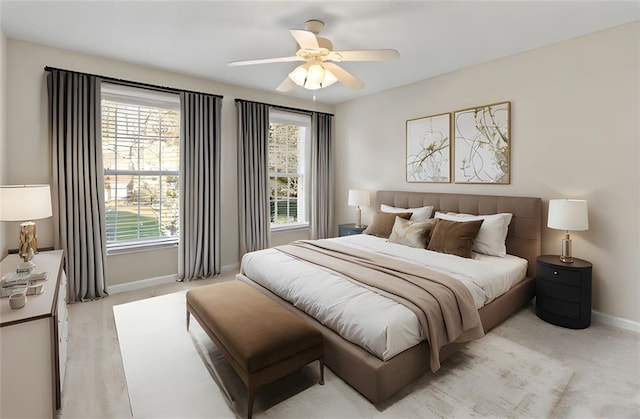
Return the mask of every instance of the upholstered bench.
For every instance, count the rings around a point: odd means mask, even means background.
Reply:
[[[320,384],[324,384],[324,357],[322,335],[318,330],[288,310],[250,286],[239,281],[230,281],[191,289],[186,293],[187,323],[188,330],[192,314],[227,360],[233,367],[248,388],[248,418],[252,416],[255,389],[263,385],[270,383],[303,367],[313,361],[318,360],[320,365]]]

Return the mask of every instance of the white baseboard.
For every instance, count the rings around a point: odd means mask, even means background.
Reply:
[[[233,263],[235,264],[226,265],[221,267],[221,273],[224,273],[236,270],[239,270],[240,266],[240,264],[238,263]]]
[[[177,281],[177,274],[172,274],[163,276],[151,278],[140,280],[109,286],[108,289],[109,294],[113,294],[125,292],[149,287],[156,285],[174,282]]]
[[[592,320],[601,323],[616,327],[623,329],[630,330],[636,332],[640,332],[640,323],[630,320],[606,314],[600,312],[596,310],[592,310]]]
[[[177,274],[171,274],[157,277],[134,281],[126,283],[113,285],[108,287],[109,294],[114,294],[150,287],[156,285],[174,282],[178,280]],[[221,274],[239,269],[239,262],[234,264],[226,265],[221,267]]]

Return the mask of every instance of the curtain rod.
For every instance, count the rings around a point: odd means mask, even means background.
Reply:
[[[175,88],[166,86],[162,86],[140,82],[133,81],[101,75],[77,71],[58,68],[55,67],[45,66],[44,70],[49,72],[55,70],[78,74],[98,77],[105,81],[117,84],[126,85],[134,87],[142,87],[159,91],[178,93],[183,92],[210,95],[222,99],[224,96],[213,94]]]
[[[334,116],[334,114],[324,112],[308,110],[278,105],[263,102],[259,102],[237,98],[235,100],[236,103],[241,102],[247,102],[259,104],[269,106],[277,109],[291,111],[300,113],[309,114],[314,113],[314,112],[327,115]]]

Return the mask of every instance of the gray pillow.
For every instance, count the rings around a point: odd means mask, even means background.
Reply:
[[[433,219],[423,222],[417,222],[406,220],[397,216],[391,232],[388,242],[406,245],[411,247],[425,249],[429,241],[432,232],[437,223],[438,219]]]

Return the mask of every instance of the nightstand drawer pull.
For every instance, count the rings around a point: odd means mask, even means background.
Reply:
[[[554,271],[554,275],[558,275],[558,272],[556,271]]]

